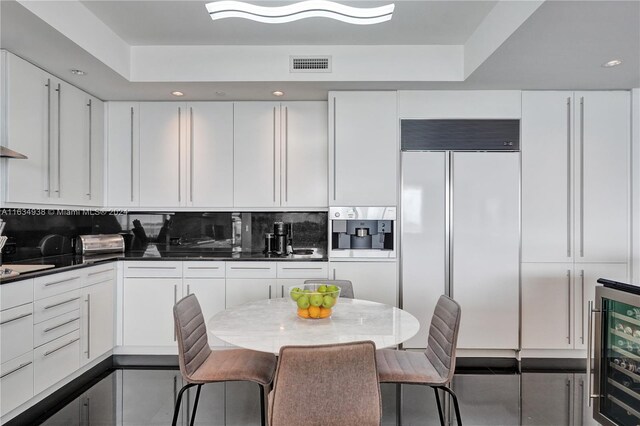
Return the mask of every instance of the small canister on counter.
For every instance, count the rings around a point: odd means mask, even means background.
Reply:
[[[269,254],[273,252],[274,250],[274,234],[272,233],[266,233],[265,236],[265,243],[264,252],[265,254]]]

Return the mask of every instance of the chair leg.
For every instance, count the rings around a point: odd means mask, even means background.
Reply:
[[[265,403],[265,391],[264,386],[260,385],[259,384],[260,392],[260,402],[261,422],[261,426],[266,426],[266,422]]]
[[[195,386],[195,384],[188,384],[184,386],[183,386],[179,392],[176,401],[174,409],[174,413],[172,422],[172,426],[176,426],[179,412],[181,404],[182,398],[184,392],[191,387]]]
[[[432,389],[434,390],[437,406],[438,413],[441,426],[445,426],[444,418],[440,400],[439,395],[438,388],[433,387]]]
[[[200,385],[197,385],[197,389],[196,396],[194,404],[193,411],[190,422],[190,426],[194,426],[199,399],[202,384],[198,384]]]
[[[456,418],[457,418],[457,424],[458,426],[462,426],[462,422],[459,407],[458,400],[456,395],[450,388],[443,386],[442,385],[441,389],[450,394],[453,400]]]

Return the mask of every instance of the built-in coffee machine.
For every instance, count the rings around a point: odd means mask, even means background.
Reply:
[[[329,248],[329,258],[368,258],[372,257],[383,258],[396,258],[396,207],[330,207],[329,214],[330,223]]]

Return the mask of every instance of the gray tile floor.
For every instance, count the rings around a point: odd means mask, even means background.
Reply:
[[[462,417],[464,425],[594,425],[586,400],[585,378],[584,374],[555,373],[494,374],[488,370],[482,374],[456,374],[453,387],[460,400]],[[49,418],[43,425],[112,425],[133,426],[170,424],[175,395],[183,384],[178,370],[166,370],[121,369],[113,372]],[[235,383],[204,385],[202,392],[196,421],[197,425],[243,426],[260,424],[259,407],[259,388],[252,383]],[[417,386],[407,385],[402,388],[401,425],[439,425],[433,389]],[[397,425],[396,385],[382,385],[384,425]],[[186,417],[191,408],[186,408],[178,424],[187,425]],[[185,402],[185,408],[193,405],[194,391]]]

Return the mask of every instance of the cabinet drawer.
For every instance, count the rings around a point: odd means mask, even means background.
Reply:
[[[0,415],[4,415],[25,402],[34,396],[33,387],[34,371],[33,360],[33,353],[30,349],[28,352],[12,360],[3,363],[0,367]]]
[[[127,261],[124,266],[124,276],[128,278],[152,278],[156,277],[161,278],[182,278],[182,262],[147,261]]]
[[[277,278],[305,278],[314,279],[312,278],[325,279],[328,277],[328,264],[319,262],[279,262],[277,265]]]
[[[80,310],[75,310],[37,324],[33,328],[33,347],[37,347],[49,342],[73,331],[79,330],[80,326]]]
[[[37,394],[74,372],[79,368],[80,345],[80,335],[78,330],[75,331],[34,349],[33,353],[34,363],[34,393]]]
[[[183,273],[184,278],[225,278],[225,262],[221,261],[212,262],[204,261],[185,261],[183,264]]]
[[[33,301],[33,279],[30,279],[2,285],[0,292],[2,296],[0,299],[0,310],[4,310],[31,302]]]
[[[34,303],[34,323],[38,323],[72,311],[80,309],[80,294],[79,289],[44,299],[38,300]]]
[[[226,262],[226,278],[276,278],[277,275],[276,270],[276,262],[265,262],[257,261],[255,262]]]
[[[3,361],[8,361],[24,353],[33,349],[33,304],[29,303],[15,308],[5,310],[0,313],[0,359]]]
[[[86,269],[86,279],[82,286],[87,286],[103,282],[109,280],[115,280],[116,276],[115,267],[112,265],[105,265],[93,267]]]
[[[42,299],[63,293],[72,290],[79,289],[81,285],[82,271],[80,270],[63,273],[50,275],[43,277],[34,279],[34,299],[37,300]]]

